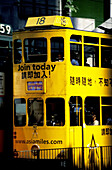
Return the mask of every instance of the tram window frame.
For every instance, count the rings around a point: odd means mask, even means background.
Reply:
[[[47,55],[48,57],[47,50],[47,38],[43,37],[37,37],[35,38],[25,38],[24,41],[24,53],[25,63],[39,63],[46,62],[47,60]],[[32,47],[31,45],[32,42]]]
[[[85,100],[85,122],[87,126],[95,126],[96,124],[96,126],[100,125],[100,97],[95,97],[97,96],[92,97],[94,96],[88,96],[90,97],[86,97]],[[93,119],[96,119],[95,123],[94,121],[93,123]]]
[[[82,126],[82,98],[79,96],[72,96],[71,95],[69,104],[70,112],[70,126]]]
[[[26,124],[26,100],[23,98],[17,98],[15,99],[14,100],[14,122],[15,126],[19,126],[17,127],[21,126],[25,126]],[[18,108],[17,106],[18,104]]]
[[[102,97],[102,125],[112,125],[112,112],[111,114],[112,110],[112,97]]]
[[[51,62],[63,62],[64,60],[64,38],[62,37],[51,37],[50,41],[51,47]],[[54,42],[53,40],[54,38]]]
[[[65,124],[65,102],[64,98],[47,98],[46,101],[46,125],[49,126],[64,126]]]
[[[28,101],[28,126],[34,126],[32,125],[43,126],[44,124],[44,104],[43,99],[33,98],[29,98]],[[38,103],[33,103],[33,102],[37,102]],[[31,106],[32,103],[32,108]],[[32,111],[32,115],[31,113]]]
[[[105,46],[101,46],[101,67],[104,68],[112,68],[112,45],[111,47],[107,46],[109,47]],[[110,49],[110,50],[109,51],[109,49]],[[108,55],[107,56],[107,54],[108,54]]]
[[[20,39],[15,39],[14,42],[14,64],[20,64],[22,61],[22,40]],[[17,43],[17,41],[18,41],[18,42]]]
[[[90,45],[86,45],[85,43],[84,48],[84,66],[93,67],[99,67],[99,46]],[[88,47],[90,49],[94,48],[94,51],[91,50],[90,52],[90,50],[86,51]]]

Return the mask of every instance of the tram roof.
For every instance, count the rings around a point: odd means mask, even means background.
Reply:
[[[60,16],[55,15],[57,16],[49,16],[33,17],[29,17],[24,28],[19,30],[14,31],[16,32],[27,31],[42,30],[57,29],[71,29],[79,31],[92,32],[98,34],[99,34],[99,32],[95,32],[94,30],[92,31],[81,30],[75,29],[72,23],[72,21],[70,17]],[[104,33],[100,33],[101,34],[105,35],[104,34]]]

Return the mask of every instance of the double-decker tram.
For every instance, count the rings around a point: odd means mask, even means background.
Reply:
[[[23,31],[18,31],[13,33],[13,113],[14,111],[13,129],[14,141],[13,148],[16,152],[36,149],[77,148],[85,148],[89,151],[73,153],[78,160],[81,155],[86,156],[85,161],[89,164],[90,155],[93,150],[92,148],[96,149],[95,154],[97,158],[101,157],[100,151],[97,151],[100,146],[108,147],[112,146],[112,35],[99,33],[75,30],[69,17],[55,16],[48,17],[39,17],[29,18]]]

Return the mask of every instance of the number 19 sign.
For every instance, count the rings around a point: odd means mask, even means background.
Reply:
[[[12,30],[11,26],[6,24],[1,24],[0,22],[0,34],[4,34],[11,35],[12,34]]]

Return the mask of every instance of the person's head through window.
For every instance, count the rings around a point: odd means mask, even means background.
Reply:
[[[96,116],[95,113],[92,117],[93,121],[93,125],[99,125],[99,121],[97,119],[96,121]]]

